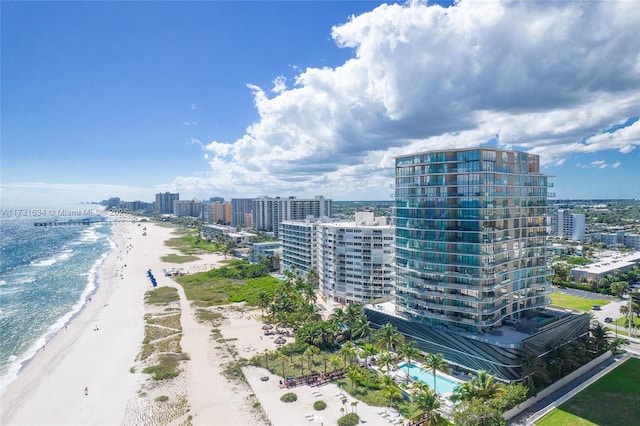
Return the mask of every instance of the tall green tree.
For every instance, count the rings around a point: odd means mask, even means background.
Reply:
[[[550,364],[552,368],[552,372],[555,373],[555,377],[558,378],[563,377],[569,369],[578,365],[578,361],[576,355],[567,344],[562,346],[558,347],[552,351]]]
[[[432,371],[434,383],[434,390],[437,394],[436,383],[436,374],[438,370],[448,375],[448,365],[445,360],[443,355],[438,353],[429,353],[425,360],[425,367]]]
[[[596,353],[600,353],[602,349],[606,351],[609,339],[608,334],[608,330],[598,322],[594,326],[590,328],[591,337],[594,347]]]
[[[415,422],[422,421],[424,426],[439,426],[448,425],[449,423],[446,419],[442,410],[441,402],[436,392],[428,388],[419,392],[413,396],[413,404],[416,410],[414,416],[410,419]]]
[[[394,354],[388,351],[381,351],[377,358],[377,363],[385,366],[385,370],[384,371],[387,375],[390,370],[390,365],[396,362],[396,358]]]
[[[406,365],[407,369],[406,376],[406,383],[410,382],[409,381],[409,371],[412,361],[420,354],[420,350],[418,349],[415,341],[407,341],[399,345],[398,350],[398,355],[405,360]]]
[[[530,390],[534,390],[541,384],[551,383],[551,379],[547,370],[545,362],[537,356],[535,354],[529,353],[522,362],[521,378]]]
[[[457,405],[453,412],[454,425],[458,426],[503,426],[507,423],[500,411],[478,399],[473,399],[464,402]]]
[[[351,384],[351,388],[353,392],[355,381],[356,381],[361,377],[360,368],[360,367],[354,364],[353,364],[347,367],[347,378],[350,380]]]
[[[396,327],[389,323],[387,323],[377,331],[376,336],[376,340],[379,346],[388,351],[395,350],[404,340],[404,336],[398,332]]]
[[[362,354],[365,358],[365,367],[368,368],[369,364],[369,357],[371,357],[375,356],[378,352],[377,348],[372,344],[370,343],[365,343],[361,345],[360,345],[362,352]]]
[[[381,381],[382,387],[382,395],[389,399],[389,408],[391,408],[393,404],[393,400],[401,397],[402,393],[392,377],[386,375],[383,376]]]

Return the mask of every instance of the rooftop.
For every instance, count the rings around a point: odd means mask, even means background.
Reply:
[[[584,271],[591,273],[600,274],[615,270],[638,263],[640,260],[640,251],[623,254],[618,254],[608,257],[600,258],[597,263],[576,267],[571,270]]]

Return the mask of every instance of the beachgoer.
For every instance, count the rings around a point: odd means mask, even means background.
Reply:
[[[85,387],[84,389],[85,395],[88,395],[88,387]]]

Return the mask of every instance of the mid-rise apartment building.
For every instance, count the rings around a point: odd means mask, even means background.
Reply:
[[[640,250],[640,234],[635,234],[624,232],[598,232],[590,235],[590,241],[597,242],[614,247],[628,247],[636,250]]]
[[[280,225],[283,221],[298,220],[303,220],[309,218],[316,218],[331,217],[332,200],[317,195],[314,199],[299,199],[293,196],[285,198],[277,197],[273,198],[265,196],[254,199],[253,204],[253,213],[254,229],[268,232],[272,232],[277,239],[280,233]]]
[[[231,207],[231,202],[221,202],[217,201],[203,204],[202,211],[202,219],[204,223],[213,224],[230,225],[232,220]]]
[[[174,214],[173,209],[174,201],[179,200],[179,193],[174,193],[167,192],[163,193],[159,193],[155,194],[155,207],[156,211],[162,214]]]
[[[524,318],[528,312],[548,305],[550,267],[547,261],[548,176],[540,173],[538,156],[525,153],[491,148],[474,148],[426,152],[397,157],[395,174],[396,228],[395,272],[396,276],[396,310],[399,315],[412,321],[434,326],[454,327],[463,330],[478,332],[502,325],[503,321]]]
[[[231,198],[231,204],[232,218],[231,225],[235,227],[239,226],[244,227],[252,228],[253,226],[252,220],[253,214],[253,208],[254,198]]]
[[[316,242],[318,221],[314,219],[310,220],[298,221],[285,221],[280,223],[280,234],[282,246],[281,261],[281,271],[296,271],[304,277],[313,268],[317,269],[317,246]]]
[[[330,301],[347,304],[357,302],[368,302],[390,296],[393,286],[393,271],[392,267],[394,228],[388,224],[386,218],[375,217],[373,212],[356,212],[355,222],[336,222],[318,223],[317,228],[317,244],[319,284],[321,295]]]
[[[574,214],[565,209],[559,209],[555,215],[551,216],[552,220],[551,226],[552,228],[552,235],[569,239],[575,241],[585,241],[585,214]]]
[[[178,217],[191,217],[200,218],[202,214],[202,209],[203,203],[198,200],[175,200],[173,204],[173,214]]]

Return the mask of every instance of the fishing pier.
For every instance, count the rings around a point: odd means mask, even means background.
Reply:
[[[89,217],[91,218],[71,219],[66,220],[54,219],[50,219],[52,220],[34,222],[34,226],[44,227],[49,226],[54,226],[77,225],[89,225],[97,223],[104,223],[108,221],[103,217]]]

